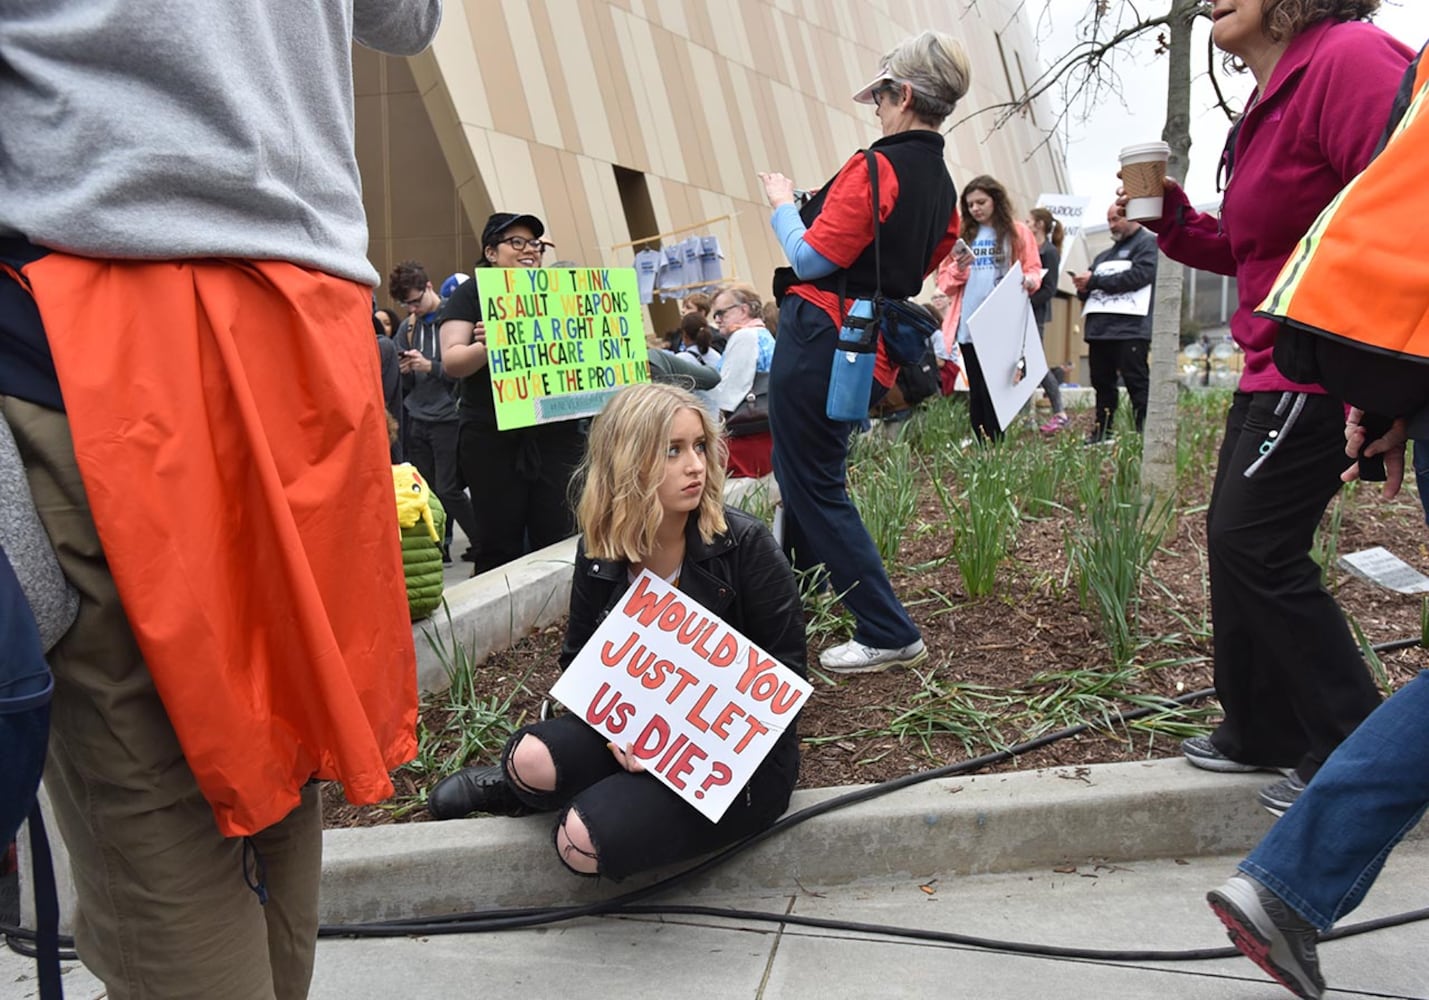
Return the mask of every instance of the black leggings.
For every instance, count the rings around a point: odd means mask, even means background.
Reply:
[[[969,385],[969,412],[972,429],[979,441],[987,439],[998,441],[1003,440],[1004,432],[998,422],[994,405],[987,387],[987,383],[974,347],[971,343],[961,343],[960,348]]]
[[[798,772],[797,737],[790,733],[780,740],[717,824],[711,822],[650,774],[625,772],[607,747],[607,739],[575,715],[565,715],[521,728],[509,741],[502,755],[503,770],[518,799],[541,812],[559,810],[552,836],[564,824],[568,810],[575,810],[585,824],[599,860],[599,874],[617,880],[723,848],[771,826],[786,809]],[[556,788],[549,792],[533,792],[524,787],[510,765],[515,743],[528,735],[543,742],[555,763]]]

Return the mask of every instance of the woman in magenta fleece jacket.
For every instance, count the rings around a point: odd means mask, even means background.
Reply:
[[[1278,371],[1271,356],[1276,325],[1253,314],[1298,241],[1333,197],[1370,161],[1412,51],[1384,32],[1359,20],[1377,10],[1380,0],[1215,0],[1211,8],[1213,41],[1254,73],[1257,89],[1226,145],[1222,166],[1228,177],[1219,217],[1193,210],[1181,188],[1168,181],[1163,217],[1150,223],[1165,254],[1190,266],[1237,277],[1240,304],[1231,321],[1232,334],[1245,353],[1244,371],[1228,417],[1208,514],[1208,545],[1216,684],[1225,719],[1210,736],[1186,740],[1182,750],[1192,764],[1215,771],[1287,770],[1287,776],[1262,790],[1259,799],[1271,812],[1282,813],[1336,746],[1377,706],[1379,698],[1339,608],[1320,582],[1320,569],[1309,555],[1314,530],[1338,488],[1344,465],[1344,408],[1316,385],[1295,384]]]

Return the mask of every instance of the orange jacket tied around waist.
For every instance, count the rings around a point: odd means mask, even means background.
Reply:
[[[1429,216],[1429,185],[1425,184],[1424,164],[1429,161],[1429,62],[1421,54],[1408,107],[1383,151],[1324,210],[1293,253],[1257,314],[1282,321],[1294,329],[1356,345],[1387,358],[1429,362],[1429,259],[1405,247],[1404,232],[1414,219]]]
[[[392,794],[388,773],[415,753],[416,688],[413,641],[409,623],[369,292],[357,283],[280,262],[215,260],[169,262],[105,261],[52,253],[22,270],[44,322],[69,417],[75,452],[101,542],[132,628],[186,756],[225,836],[249,835],[280,820],[298,803],[301,787],[313,778],[340,780],[353,803],[374,803]]]

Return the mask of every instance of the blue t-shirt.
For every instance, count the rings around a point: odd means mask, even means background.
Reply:
[[[961,306],[957,336],[958,343],[969,343],[971,338],[966,321],[994,290],[1001,275],[1006,273],[1005,249],[997,246],[995,230],[990,226],[983,224],[971,246],[974,258],[966,284]]]

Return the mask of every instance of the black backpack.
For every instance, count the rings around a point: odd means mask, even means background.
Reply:
[[[8,844],[31,811],[44,765],[49,724],[49,703],[53,690],[53,679],[44,658],[38,628],[9,559],[0,557],[0,761],[6,762],[0,772],[0,844]]]
[[[63,997],[59,974],[58,931],[58,905],[51,858],[36,795],[46,756],[53,678],[45,661],[38,625],[8,557],[0,547],[0,763],[0,848],[11,843],[25,819],[29,819],[32,870],[35,884],[37,924],[35,942],[41,1000]]]

